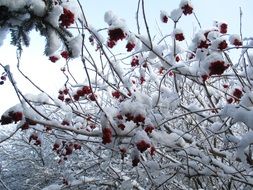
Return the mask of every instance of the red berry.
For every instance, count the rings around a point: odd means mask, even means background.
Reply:
[[[24,123],[21,127],[21,130],[24,130],[29,129],[29,124],[28,123]]]
[[[111,40],[109,40],[108,42],[107,40],[107,45],[109,48],[113,48],[116,44],[116,42]]]
[[[210,43],[209,44],[207,40],[204,40],[206,41],[201,40],[198,46],[198,48],[203,48],[207,49],[209,47]]]
[[[59,19],[61,26],[68,28],[70,25],[74,23],[74,14],[69,10],[65,8],[63,10],[63,14],[61,14]]]
[[[90,87],[88,86],[83,86],[82,90],[85,95],[92,93],[92,91]]]
[[[121,95],[119,91],[118,90],[113,92],[112,91],[112,96],[117,99],[121,96],[119,95]]]
[[[126,117],[126,121],[130,121],[134,119],[134,116],[130,113],[125,114]]]
[[[162,22],[165,23],[169,22],[168,21],[168,18],[165,14],[162,18]]]
[[[242,42],[238,39],[234,39],[233,44],[233,45],[237,46],[241,46],[242,44]]]
[[[226,49],[228,45],[224,39],[220,44],[219,42],[218,49],[222,50]]]
[[[176,62],[179,62],[180,61],[180,57],[177,55],[175,58]]]
[[[118,118],[116,119],[123,120],[123,116],[119,114],[116,116]]]
[[[175,35],[175,39],[178,41],[183,41],[185,39],[183,33],[178,33],[176,34]]]
[[[154,127],[150,125],[145,128],[145,132],[148,134],[152,133],[152,132],[154,129]]]
[[[226,67],[224,61],[214,61],[216,62],[212,62],[209,68],[210,72],[209,76],[210,75],[215,75],[213,74],[221,75],[228,67],[227,65]]]
[[[136,123],[142,122],[143,124],[145,121],[145,117],[143,115],[139,114],[136,116],[135,116],[133,121]]]
[[[78,101],[80,97],[78,94],[74,94],[73,98],[74,98],[75,101]]]
[[[126,46],[127,50],[127,52],[128,52],[132,51],[135,46],[135,44],[134,43],[128,42]]]
[[[64,95],[59,95],[58,98],[59,100],[64,101]]]
[[[102,139],[102,143],[105,144],[113,142],[112,141],[112,132],[110,128],[106,127],[107,128],[103,128],[102,132],[103,134]]]
[[[184,14],[185,15],[190,14],[188,15],[192,14],[193,8],[192,6],[187,3],[188,4],[183,5],[181,8]]]
[[[236,88],[233,93],[233,97],[234,96],[239,99],[242,97],[242,91],[240,89]]]
[[[58,61],[59,58],[55,56],[51,56],[50,55],[49,60],[54,63],[57,61]]]
[[[142,153],[149,148],[150,148],[150,144],[148,142],[147,144],[145,140],[142,140],[137,143],[136,144],[138,150]]]
[[[114,29],[110,29],[108,32],[110,42],[111,41],[118,42],[116,41],[121,40],[125,38],[126,36],[124,32],[121,28],[116,28]]]
[[[53,150],[55,150],[59,149],[60,145],[59,143],[55,143],[53,146]]]
[[[145,81],[145,79],[142,75],[140,78],[140,82],[142,85]]]
[[[86,95],[85,94],[83,90],[82,89],[78,89],[80,90],[77,90],[76,94],[81,97],[82,96]]]
[[[202,77],[203,82],[205,82],[208,78],[210,76],[206,75],[202,75],[201,77]]]
[[[229,98],[228,100],[227,98],[227,101],[230,105],[233,101],[233,98]]]
[[[151,146],[150,151],[150,155],[153,156],[155,155],[155,151],[156,151],[155,147]]]
[[[70,126],[68,125],[70,125],[69,121],[63,120],[61,124],[64,125]]]
[[[73,150],[73,146],[74,148],[73,144],[70,144],[65,147],[66,153],[64,154],[68,155],[72,154]]]
[[[68,87],[67,89],[66,87],[63,91],[64,94],[67,95],[69,91]]]
[[[92,101],[96,101],[96,95],[94,94],[90,94],[88,98]]]
[[[139,65],[139,60],[137,56],[136,56],[132,59],[131,64],[131,66],[134,67],[138,65]]]
[[[122,130],[124,130],[126,126],[123,124],[119,124],[118,127],[119,128]]]
[[[6,80],[6,76],[1,76],[1,80],[5,81]]]
[[[230,86],[227,84],[223,84],[223,88],[228,88]]]
[[[225,23],[223,23],[219,25],[219,27],[220,33],[224,34],[227,33],[227,24]]]
[[[70,98],[66,98],[65,101],[66,103],[70,103],[71,101],[71,99]]]
[[[74,149],[77,150],[81,150],[81,145],[76,143],[74,145]]]
[[[138,166],[138,164],[140,161],[141,160],[137,157],[135,157],[132,161],[132,166],[134,167]]]
[[[15,112],[12,114],[12,118],[15,123],[21,120],[22,120],[23,116],[23,113],[21,112]]]
[[[34,144],[34,145],[38,146],[41,145],[41,140],[39,139],[37,139]]]
[[[69,57],[69,55],[68,51],[63,51],[61,54],[62,57],[66,59],[70,58]]]

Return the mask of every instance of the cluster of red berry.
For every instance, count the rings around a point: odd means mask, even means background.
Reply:
[[[3,85],[7,78],[7,74],[6,73],[2,73],[1,77],[0,78],[0,85]]]
[[[234,102],[239,102],[240,99],[243,95],[243,93],[241,89],[237,88],[235,88],[232,95],[235,97],[229,97],[231,98],[227,99],[227,102],[230,104]]]
[[[212,62],[210,65],[209,69],[210,71],[209,76],[217,74],[217,75],[221,75],[229,66],[230,65],[225,65],[225,62],[223,61],[214,61],[216,62]]]
[[[23,118],[23,113],[18,111],[9,111],[7,115],[3,114],[1,117],[0,123],[2,124],[0,125],[4,125],[14,123],[12,122],[17,123],[19,120],[20,122]]]
[[[53,55],[49,57],[49,60],[54,63],[60,59],[60,57],[55,55]],[[69,52],[67,51],[63,51],[62,53],[61,51],[61,56],[67,60],[69,57]]]
[[[39,136],[37,132],[34,132],[30,135],[29,139],[29,143],[32,141],[34,141],[34,145],[39,146],[41,145],[41,138],[40,140]]]
[[[178,41],[183,41],[185,38],[183,34],[184,33],[176,33],[175,35],[175,39]]]
[[[115,43],[119,40],[123,40],[126,36],[125,32],[120,28],[114,28],[116,29],[111,29],[108,31],[109,39],[107,43],[108,47],[112,48],[117,44]]]
[[[63,14],[60,15],[59,19],[61,26],[68,28],[70,25],[74,23],[75,19],[75,15],[69,10],[65,8],[63,10]]]
[[[184,15],[190,14],[188,15],[192,14],[193,10],[192,4],[191,6],[189,3],[185,3],[187,4],[182,5],[181,9],[182,9]]]
[[[112,132],[111,128],[107,127],[105,127],[104,129],[103,127],[102,134],[102,143],[105,144],[113,142],[112,141]]]
[[[67,160],[67,156],[71,155],[72,154],[74,150],[81,150],[81,146],[80,144],[76,142],[74,143],[75,142],[70,142],[62,141],[58,139],[57,139],[54,144],[52,150],[56,152],[56,153],[60,158],[59,162],[60,164],[63,160]]]
[[[79,88],[73,96],[70,95],[69,90],[70,89],[66,88],[63,90],[59,90],[58,100],[59,98],[62,101],[66,101],[64,102],[69,103],[73,100],[72,99],[76,101],[80,101],[78,100],[82,97],[87,97],[89,100],[94,101],[96,100],[96,95],[93,93],[91,88],[89,87],[91,86],[84,86],[81,88]]]

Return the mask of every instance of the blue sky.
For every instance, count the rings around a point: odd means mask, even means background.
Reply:
[[[253,13],[252,9],[253,5],[253,0],[208,0],[192,0],[196,14],[201,23],[203,28],[210,28],[215,20],[228,22],[228,33],[239,33],[240,24],[239,21],[239,7],[241,7],[243,12],[243,21],[242,26],[243,36],[246,37],[253,36],[253,25],[252,27]],[[45,39],[41,38],[37,33],[31,31],[31,36],[32,42],[30,47],[24,49],[24,53],[22,59],[21,66],[31,79],[43,87],[43,89],[47,89],[55,95],[62,84],[63,77],[59,70],[63,63],[52,64],[45,55],[43,57],[44,45]],[[130,30],[136,31],[136,11],[138,0],[130,0],[126,1],[114,0],[80,0],[83,4],[83,6],[88,22],[96,28],[103,28],[108,26],[104,21],[104,14],[106,11],[111,10],[120,17],[125,19]],[[146,15],[149,22],[152,36],[156,34],[159,27],[165,33],[170,33],[173,26],[173,22],[165,24],[160,22],[160,10],[164,10],[168,12],[179,6],[180,0],[145,0]],[[20,75],[16,72],[15,67],[16,63],[15,54],[16,50],[15,47],[9,45],[9,40],[6,39],[3,46],[0,49],[0,62],[5,65],[9,64],[13,72],[18,85],[24,93],[37,93],[34,88],[28,86],[28,84],[25,80],[20,78]],[[8,81],[4,86],[0,86],[0,92],[1,96],[0,101],[0,114],[8,108],[18,102],[18,100],[11,85]],[[182,17],[182,22],[179,23],[179,27],[191,35],[198,27],[192,16]],[[78,61],[73,60],[74,64],[79,64]]]

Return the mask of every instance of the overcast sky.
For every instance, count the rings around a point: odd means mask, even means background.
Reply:
[[[253,13],[252,9],[253,5],[253,0],[192,0],[196,14],[202,25],[202,28],[210,28],[214,20],[228,22],[228,33],[239,33],[240,26],[239,7],[241,7],[243,12],[243,18],[242,29],[244,37],[253,36],[253,25],[252,27]],[[46,56],[43,55],[45,40],[34,32],[31,32],[31,45],[29,48],[25,48],[22,58],[21,66],[28,75],[45,90],[49,90],[52,94],[57,95],[57,92],[63,83],[59,82],[64,79],[62,75],[59,71],[60,67],[64,64],[63,62],[51,63]],[[88,22],[96,28],[102,28],[107,26],[103,19],[105,11],[111,10],[120,17],[125,19],[130,30],[136,31],[136,11],[138,0],[130,0],[126,1],[114,0],[80,0],[83,4],[83,6]],[[164,10],[170,13],[170,11],[177,7],[181,0],[145,0],[146,15],[150,24],[151,34],[155,35],[159,28],[170,33],[173,25],[169,23],[165,24],[160,22],[160,10]],[[37,93],[34,88],[29,87],[28,83],[18,75],[15,69],[16,63],[15,54],[16,50],[15,47],[9,45],[9,40],[7,39],[2,47],[0,47],[0,62],[5,65],[9,64],[13,72],[19,88],[25,93]],[[9,107],[18,102],[18,100],[12,87],[8,81],[6,84],[0,87],[0,92],[1,96],[0,101],[0,115]],[[191,35],[198,27],[192,15],[183,18],[179,25],[184,31]],[[74,63],[81,66],[78,60],[74,60]]]

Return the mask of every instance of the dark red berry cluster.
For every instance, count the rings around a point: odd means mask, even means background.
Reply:
[[[70,142],[62,141],[58,139],[57,139],[53,145],[53,149],[52,150],[56,152],[57,155],[61,158],[59,162],[64,161],[62,160],[67,160],[67,156],[71,155],[72,154],[74,150],[81,150],[81,145],[79,143],[75,142]]]
[[[3,85],[7,78],[7,74],[6,73],[2,73],[1,77],[0,78],[0,85]]]
[[[75,20],[74,17],[75,17],[73,13],[69,10],[65,8],[63,10],[63,14],[60,15],[59,19],[61,26],[68,28],[71,24],[73,24]]]
[[[179,33],[175,34],[175,39],[178,41],[183,41],[185,38],[183,34],[184,33]]]
[[[132,166],[134,167],[138,166],[138,165],[140,161],[140,160],[138,156],[135,156],[132,160]]]
[[[225,34],[227,33],[228,25],[226,23],[223,23],[219,24],[219,29],[220,33]]]
[[[219,75],[223,74],[223,72],[230,66],[226,65],[225,65],[224,61],[216,61],[211,63],[209,68],[210,72],[209,75],[212,76],[210,75],[215,75],[215,74]]]
[[[183,12],[184,15],[190,14],[188,15],[192,14],[193,10],[193,7],[188,3],[186,4],[184,4],[181,8]]]
[[[142,153],[147,150],[147,149],[151,147],[151,145],[144,140],[140,140],[140,141],[136,143],[136,146],[138,150]]]
[[[168,16],[164,15],[162,18],[162,22],[165,23],[169,22],[168,21]]]
[[[218,49],[222,50],[226,49],[228,45],[226,41],[227,40],[224,40],[218,44]]]
[[[119,40],[123,40],[126,36],[126,35],[122,29],[120,28],[114,28],[116,29],[111,29],[108,31],[109,39],[107,43],[108,47],[112,48],[113,47],[115,46],[117,41]]]
[[[237,46],[241,46],[242,45],[242,41],[238,39],[234,39],[232,43],[233,45]]]
[[[138,56],[134,56],[132,59],[131,64],[132,67],[138,66],[139,64],[139,60]]]
[[[112,142],[112,132],[111,128],[107,127],[105,128],[103,128],[102,133],[102,142],[103,144],[107,144]]]
[[[41,145],[41,139],[39,137],[38,133],[35,132],[31,134],[29,138],[29,143],[33,141],[34,143],[34,145],[39,146]]]
[[[135,44],[131,42],[128,42],[126,45],[127,51],[129,52],[133,50],[135,46]]]
[[[155,127],[151,125],[149,125],[144,128],[146,129],[144,129],[147,134],[151,134]]]
[[[19,121],[21,121],[23,118],[23,113],[18,111],[17,112],[13,111],[11,111],[7,113],[9,114],[5,115],[5,114],[1,116],[1,120],[0,121],[1,125],[5,125],[13,123],[13,122],[16,123]]]

